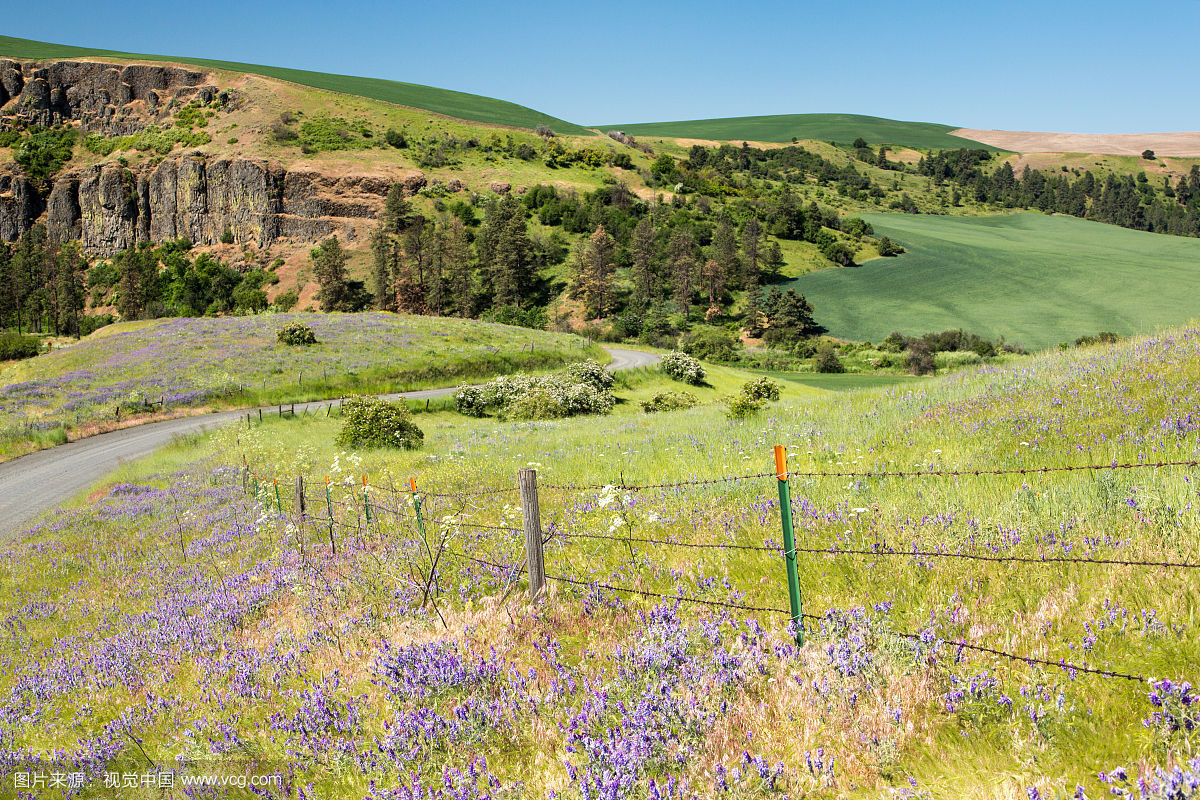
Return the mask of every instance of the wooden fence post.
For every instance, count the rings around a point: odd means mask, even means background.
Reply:
[[[518,473],[521,503],[523,513],[525,541],[529,579],[529,591],[531,602],[536,603],[543,599],[545,582],[542,535],[537,485],[537,472],[531,468],[521,468]]]

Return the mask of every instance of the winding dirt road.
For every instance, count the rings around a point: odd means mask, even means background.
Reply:
[[[122,464],[145,456],[179,436],[209,430],[244,418],[247,410],[243,409],[155,422],[102,434],[40,451],[0,464],[0,542],[10,537],[44,513],[68,500]],[[617,348],[605,348],[612,357],[608,370],[621,370],[653,365],[661,358],[656,354]],[[454,392],[456,387],[407,392],[388,396],[393,399],[422,399],[446,396]],[[297,411],[323,409],[330,400],[294,404]]]

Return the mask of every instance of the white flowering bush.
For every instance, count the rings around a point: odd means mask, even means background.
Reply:
[[[663,356],[660,362],[660,369],[670,378],[693,385],[698,385],[703,382],[706,374],[704,368],[698,360],[682,352],[673,351]]]
[[[776,401],[780,399],[781,386],[767,377],[763,376],[755,380],[745,383],[741,389],[741,393],[752,400],[759,401]]]
[[[465,415],[481,417],[493,411],[506,418],[526,420],[559,418],[587,414],[608,414],[616,401],[608,387],[599,388],[590,379],[574,377],[569,370],[563,373],[545,376],[533,376],[522,374],[500,377],[483,385],[460,387],[455,395],[456,409]]]
[[[598,390],[610,390],[614,384],[614,376],[600,364],[591,358],[571,365],[564,371],[567,378],[589,385]]]

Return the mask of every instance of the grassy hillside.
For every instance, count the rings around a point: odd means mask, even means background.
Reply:
[[[967,218],[922,215],[864,214],[876,231],[902,243],[910,252],[897,258],[871,260],[857,268],[826,270],[805,275],[788,284],[813,302],[816,319],[837,337],[878,341],[894,330],[912,334],[957,327],[992,338],[1000,335],[1031,348],[1040,348],[1106,329],[1123,335],[1156,330],[1158,326],[1183,323],[1200,315],[1193,291],[1200,274],[1200,240],[1140,232],[1063,216],[1024,214]]]
[[[676,137],[721,140],[741,140],[771,142],[789,142],[793,139],[810,139],[850,143],[860,136],[872,144],[885,144],[918,148],[947,149],[975,146],[991,150],[996,148],[947,134],[957,126],[932,123],[902,121],[870,116],[847,114],[788,114],[775,115],[595,126],[599,130],[619,129],[636,136]]]
[[[1191,404],[1200,367],[1200,331],[1190,328],[1113,347],[1050,353],[1016,367],[823,396],[786,389],[783,399],[755,419],[730,423],[717,408],[529,424],[423,414],[424,451],[347,453],[333,445],[337,419],[279,420],[177,444],[1,548],[0,615],[9,622],[0,644],[0,713],[11,764],[59,754],[89,771],[80,797],[105,797],[104,771],[144,771],[147,761],[212,772],[281,773],[309,796],[371,798],[589,797],[1046,798],[1110,796],[1101,772],[1123,785],[1196,753],[1195,709],[1175,690],[1058,668],[1059,661],[1178,683],[1196,679],[1200,585],[1196,570],[1146,567],[1145,562],[1194,560],[1195,488],[1187,470],[1169,468],[921,478],[792,476],[797,546],[875,552],[804,553],[797,558],[807,631],[803,649],[789,632],[775,477],[624,492],[611,485],[730,478],[768,470],[771,444],[787,443],[796,472],[891,471],[1058,466],[1193,459],[1200,445]],[[547,573],[583,583],[552,582],[546,602],[533,608],[526,601],[514,472],[525,465],[538,469]],[[298,471],[316,480],[306,521],[270,489],[272,476],[287,488]],[[409,496],[391,491],[412,476],[425,491],[423,527],[416,527]],[[1036,665],[957,647],[956,642],[1044,660]],[[244,455],[263,478],[245,492],[238,468]],[[1134,562],[1123,565],[1046,561],[1063,556]],[[362,474],[369,475],[370,523],[363,512]]]
[[[373,78],[339,75],[286,68],[200,58],[138,54],[41,42],[0,35],[0,56],[27,59],[102,57],[155,60],[191,64],[218,69],[262,75],[317,88],[325,89],[422,109],[461,119],[490,124],[529,128],[546,125],[560,133],[586,133],[580,126],[507,101],[427,86]]]
[[[589,351],[581,338],[470,320],[366,313],[358,314],[290,314],[208,318],[171,318],[111,325],[68,347],[0,369],[0,459],[13,456],[40,446],[92,433],[118,424],[115,408],[120,403],[126,424],[141,401],[163,401],[162,413],[179,413],[194,407],[236,407],[453,385],[465,379],[484,378],[521,369],[553,367],[591,355],[604,357],[601,351]],[[278,328],[297,320],[312,326],[319,343],[302,348],[278,343]]]

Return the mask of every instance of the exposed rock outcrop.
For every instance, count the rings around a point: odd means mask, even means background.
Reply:
[[[205,73],[170,66],[138,64],[124,65],[82,61],[59,61],[43,64],[0,59],[0,116],[19,119],[26,124],[47,127],[69,121],[79,121],[83,131],[113,135],[128,135],[142,130],[171,113],[171,107],[193,99],[208,103],[218,96],[217,88],[206,83]]]
[[[373,219],[380,209],[392,182],[386,176],[357,174],[333,177],[309,169],[288,170],[278,163],[239,157],[208,157],[198,152],[188,152],[131,170],[113,161],[59,174],[44,199],[14,164],[0,165],[0,238],[13,240],[39,220],[45,223],[52,241],[79,239],[87,252],[106,256],[145,240],[157,242],[181,237],[202,245],[217,244],[228,230],[236,243],[265,247],[281,238],[315,241],[335,233],[350,241],[358,235],[354,221]],[[405,185],[424,186],[425,176],[417,172],[404,178]]]

